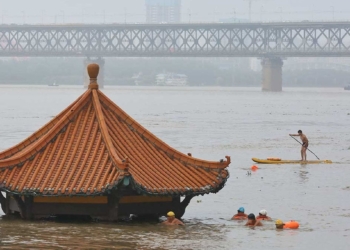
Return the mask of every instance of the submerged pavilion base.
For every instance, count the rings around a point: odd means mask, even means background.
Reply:
[[[124,196],[118,199],[115,195],[101,196],[76,196],[72,197],[66,196],[59,196],[55,197],[49,196],[26,196],[20,197],[16,195],[7,194],[5,198],[0,198],[1,205],[6,215],[19,214],[24,219],[32,219],[53,216],[60,216],[64,215],[75,216],[89,216],[93,218],[98,218],[102,220],[117,221],[120,217],[133,215],[142,216],[159,217],[165,215],[170,211],[175,211],[176,217],[181,218],[185,212],[185,210],[192,197],[187,197],[180,203],[180,197],[146,196],[135,195],[129,196]]]

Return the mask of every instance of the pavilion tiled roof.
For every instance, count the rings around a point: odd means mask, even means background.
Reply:
[[[147,130],[134,120],[100,91],[97,84],[98,65],[94,64],[87,67],[91,78],[89,89],[67,108],[43,127],[21,143],[5,151],[0,153],[0,190],[17,194],[34,195],[96,195],[105,193],[110,189],[117,188],[126,178],[131,186],[140,193],[152,195],[196,195],[219,191],[224,185],[229,175],[226,169],[230,163],[230,157],[216,162],[201,160],[179,152],[169,146]]]

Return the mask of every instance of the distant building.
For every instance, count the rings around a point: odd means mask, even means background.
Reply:
[[[141,81],[142,83],[141,79],[143,74],[141,73],[143,72],[138,72],[140,73],[135,74],[132,76],[132,80],[133,80],[136,86],[140,85]]]
[[[146,22],[149,23],[176,23],[180,22],[181,12],[181,0],[146,0]]]
[[[257,72],[262,70],[261,63],[261,59],[257,58],[251,58],[249,59],[250,61],[250,69],[253,71]]]

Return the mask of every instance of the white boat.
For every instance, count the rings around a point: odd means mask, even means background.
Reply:
[[[138,72],[140,73],[133,75],[131,79],[133,80],[136,86],[139,86],[141,82],[142,72]]]
[[[187,75],[182,74],[168,73],[162,73],[164,74],[160,74],[156,75],[156,85],[161,86],[187,86]]]
[[[54,83],[50,84],[47,85],[49,86],[59,86],[58,83],[57,85],[55,81]]]

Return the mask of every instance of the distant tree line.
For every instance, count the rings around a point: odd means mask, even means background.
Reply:
[[[249,66],[249,61],[234,59],[236,58],[219,60],[206,58],[105,58],[105,85],[135,85],[134,75],[140,75],[139,80],[139,85],[154,85],[155,81],[156,75],[163,72],[169,72],[188,75],[188,85],[197,86],[211,86],[215,85],[224,86],[260,86],[261,82],[261,71],[252,71]],[[60,85],[71,84],[81,85],[83,81],[84,66],[83,65],[83,58],[29,58],[27,59],[15,58],[0,60],[0,84],[49,84],[55,82]],[[350,72],[331,70],[306,70],[290,71],[286,68],[283,68],[283,86],[306,86],[310,87],[331,86],[337,87],[346,85],[350,79]]]
[[[114,78],[120,85],[125,84],[131,85],[135,83],[130,79],[132,75],[141,73],[141,85],[154,85],[155,83],[156,75],[165,72],[169,72],[187,75],[189,85],[198,86],[208,86],[212,85],[231,86],[235,86],[254,85],[259,84],[260,74],[257,72],[253,73],[249,67],[235,67],[230,61],[226,62],[211,62],[210,59],[176,58],[141,58],[135,59],[126,58],[122,59],[110,59],[110,61],[106,62],[106,72],[108,72],[107,82],[110,82],[109,77]]]
[[[83,80],[83,66],[82,59],[76,58],[28,58],[30,59],[22,58],[11,58],[0,60],[0,84],[49,84],[56,82],[59,84],[81,84]]]
[[[342,87],[348,85],[350,81],[350,72],[336,70],[328,69],[310,69],[306,70],[299,70],[291,71],[285,70],[283,73],[283,86],[294,86],[315,87]]]

